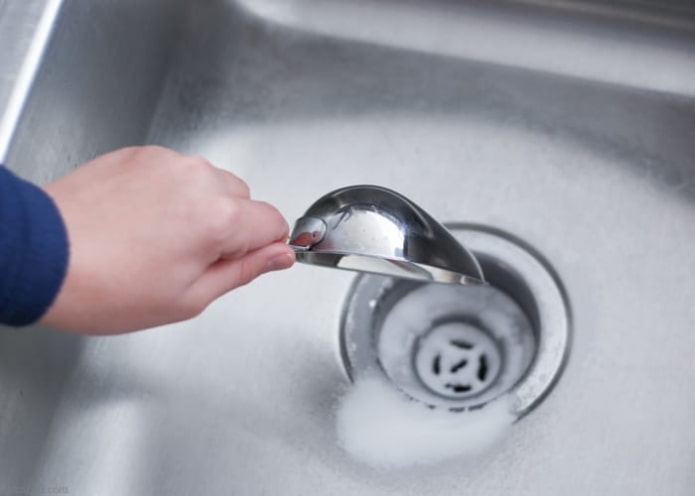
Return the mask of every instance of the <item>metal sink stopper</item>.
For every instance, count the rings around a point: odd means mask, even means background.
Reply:
[[[311,264],[418,280],[456,284],[483,284],[485,279],[477,259],[451,235],[448,230],[422,209],[404,196],[386,188],[368,185],[343,187],[318,199],[295,224],[288,243],[295,249],[298,261]]]

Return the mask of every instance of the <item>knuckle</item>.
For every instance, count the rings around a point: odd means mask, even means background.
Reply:
[[[237,182],[237,186],[241,193],[246,197],[250,197],[250,188],[248,184],[243,180],[239,178],[236,176],[234,176]]]
[[[265,201],[261,201],[257,203],[259,203],[265,211],[266,215],[273,220],[277,220],[282,218],[282,217],[278,209],[273,205]]]
[[[191,168],[198,170],[207,170],[212,168],[212,164],[205,158],[199,155],[191,155],[186,157],[185,163]]]
[[[209,239],[216,241],[220,241],[226,239],[234,225],[240,223],[242,212],[238,204],[226,198],[212,202],[211,212],[207,215],[206,226],[206,233]]]
[[[236,202],[227,198],[219,199],[216,209],[216,216],[225,227],[238,223],[241,219],[242,213],[242,207]]]
[[[117,152],[121,154],[119,158],[123,159],[128,164],[137,167],[144,166],[151,167],[159,167],[168,160],[174,159],[177,155],[174,151],[155,145],[146,145],[144,146],[134,146],[123,148]]]
[[[281,235],[285,235],[289,234],[289,226],[285,218],[275,206],[267,202],[263,202],[265,208],[267,212],[268,219],[279,233]]]
[[[151,153],[156,153],[158,154],[163,152],[167,152],[171,153],[171,150],[170,150],[159,145],[151,144],[149,145],[145,145],[138,147],[141,151]]]
[[[184,182],[187,186],[193,190],[206,190],[210,188],[212,183],[211,176],[212,166],[207,160],[199,156],[182,156],[177,160],[178,167],[174,168],[180,180]]]
[[[145,156],[145,152],[141,146],[131,146],[129,147],[125,147],[108,154],[111,157],[121,166],[139,166]]]
[[[202,298],[190,296],[183,300],[180,305],[181,317],[182,320],[185,320],[199,316],[208,307],[208,302]]]
[[[110,153],[114,154],[126,156],[130,156],[135,155],[140,152],[143,147],[139,146],[129,146],[118,149]]]
[[[133,147],[132,149],[134,154],[141,157],[150,159],[149,158],[161,156],[165,154],[173,154],[174,152],[163,147],[156,145],[143,145],[145,146]]]

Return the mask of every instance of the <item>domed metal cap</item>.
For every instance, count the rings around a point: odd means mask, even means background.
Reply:
[[[414,203],[398,193],[382,187],[363,185],[342,188],[328,194],[316,201],[295,224],[289,244],[295,249],[298,261],[311,264],[433,282],[460,284],[480,284],[484,282],[482,271],[475,257],[450,234],[447,229]]]

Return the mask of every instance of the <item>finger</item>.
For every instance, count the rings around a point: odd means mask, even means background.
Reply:
[[[203,164],[211,170],[214,174],[214,179],[225,185],[225,190],[230,192],[233,196],[246,199],[250,198],[250,193],[248,185],[241,179],[232,173],[216,166],[204,157],[200,155],[190,155],[187,157],[190,162],[197,164]]]
[[[250,200],[238,200],[232,216],[229,220],[229,234],[220,244],[220,256],[226,258],[233,258],[261,248],[275,242],[287,240],[289,232],[288,223],[275,207],[267,203]]]
[[[274,243],[249,253],[243,257],[232,260],[221,260],[211,265],[196,282],[192,289],[194,298],[201,298],[206,304],[231,290],[249,283],[262,274],[273,271],[286,269],[292,266],[295,261],[294,251],[284,243]]]
[[[246,182],[231,172],[220,168],[215,168],[218,172],[220,179],[226,183],[233,196],[244,199],[250,199],[250,190]]]

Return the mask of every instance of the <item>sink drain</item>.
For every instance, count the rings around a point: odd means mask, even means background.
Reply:
[[[558,379],[566,359],[569,345],[569,314],[567,301],[557,279],[547,265],[535,251],[510,235],[481,226],[456,225],[449,227],[452,233],[476,255],[490,284],[486,286],[463,286],[423,283],[368,274],[358,276],[347,300],[341,328],[342,353],[348,374],[355,380],[362,374],[381,374],[408,396],[433,407],[443,407],[456,411],[479,408],[503,394],[512,395],[514,412],[521,417],[541,401]]]
[[[419,342],[415,354],[415,371],[425,387],[447,398],[462,398],[478,395],[490,387],[499,372],[502,360],[500,349],[490,336],[476,326],[462,322],[449,322],[437,326],[426,334]]]
[[[361,288],[382,291],[386,289],[380,284],[391,285],[399,299],[392,302],[386,297],[373,314],[377,319],[376,348],[378,363],[389,379],[410,396],[431,405],[460,409],[482,405],[512,387],[522,376],[533,359],[537,343],[533,328],[525,313],[516,302],[501,290],[493,286],[458,286],[369,279]]]

